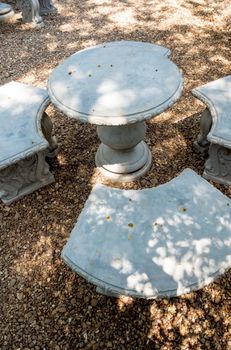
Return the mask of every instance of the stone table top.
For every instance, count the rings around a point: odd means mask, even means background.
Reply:
[[[65,261],[72,269],[107,293],[127,295],[144,298],[154,298],[160,296],[176,296],[200,288],[209,283],[231,266],[231,200],[190,169],[186,169],[179,176],[167,183],[152,189],[136,190],[122,190],[100,185],[94,187],[82,211],[67,243],[62,252],[62,256]]]
[[[48,142],[43,135],[41,128],[41,121],[42,115],[50,100],[46,89],[37,88],[32,86],[23,84],[18,82],[10,82],[10,83],[0,86],[0,165],[0,169],[4,168],[11,164],[16,162],[41,150],[45,150],[49,145]]]
[[[127,41],[105,43],[80,51],[71,56],[58,66],[54,70],[49,77],[48,84],[48,92],[53,103],[68,116],[97,125],[124,125],[145,120],[157,115],[172,105],[179,97],[182,91],[183,83],[182,74],[174,63],[168,57],[170,51],[164,47],[148,43]]]

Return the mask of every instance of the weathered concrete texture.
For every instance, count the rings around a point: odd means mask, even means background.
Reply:
[[[45,158],[54,154],[57,146],[56,142],[52,135],[52,124],[48,117],[44,112],[49,102],[49,98],[46,90],[15,82],[11,82],[0,87],[0,126],[0,198],[7,204],[33,191],[54,181],[54,176],[50,173],[48,163],[47,165]]]
[[[106,43],[77,52],[62,63],[51,73],[48,83],[48,89],[50,97],[55,106],[72,118],[97,125],[97,131],[102,143],[96,155],[96,164],[106,177],[119,181],[132,181],[147,172],[151,164],[151,154],[146,144],[142,141],[145,133],[145,121],[159,114],[168,108],[180,97],[183,86],[182,74],[174,63],[168,59],[170,51],[164,47],[148,43],[128,41],[119,41]]]
[[[168,183],[152,189],[136,190],[120,190],[97,184],[93,189],[62,253],[62,258],[73,270],[98,287],[98,291],[111,296],[126,295],[139,298],[153,298],[179,295],[202,287],[211,282],[231,266],[231,200],[190,169],[186,169],[179,176]]]
[[[201,132],[196,143],[196,148],[203,153],[208,152],[209,157],[205,163],[205,168],[203,176],[214,181],[228,185],[231,185],[231,75],[227,76],[192,90],[192,94],[198,98],[207,105],[207,108],[202,115],[201,120]]]

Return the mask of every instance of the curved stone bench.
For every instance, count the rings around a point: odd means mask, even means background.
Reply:
[[[201,119],[201,132],[195,144],[196,149],[205,154],[208,152],[209,156],[205,164],[205,169],[203,175],[204,177],[227,185],[231,185],[231,75],[227,76],[192,90],[192,94],[208,106],[202,114]]]
[[[63,260],[75,271],[87,280],[98,287],[98,291],[111,296],[126,295],[139,298],[150,298],[175,296],[195,290],[211,282],[231,266],[231,200],[224,195],[190,169],[186,169],[179,176],[168,183],[152,189],[136,190],[121,190],[100,185],[96,185],[93,189],[62,253]]]
[[[5,204],[9,204],[25,195],[30,193],[39,188],[54,182],[54,178],[50,171],[45,158],[54,156],[57,146],[56,140],[52,135],[52,124],[48,116],[44,111],[50,102],[46,89],[34,87],[16,82],[11,82],[0,87],[0,184],[0,197]]]

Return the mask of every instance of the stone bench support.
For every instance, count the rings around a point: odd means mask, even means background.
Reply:
[[[205,167],[203,175],[206,178],[227,185],[231,185],[231,75],[230,75],[207,84],[192,90],[192,94],[206,104],[207,107],[201,116],[201,120],[200,124],[201,130],[200,134],[194,144],[195,148],[206,156],[208,155],[208,158],[205,163]]]
[[[49,166],[45,158],[52,157],[56,154],[57,146],[56,140],[52,135],[52,123],[46,113],[44,112],[50,101],[46,90],[15,82],[11,82],[0,87],[0,122],[1,126],[0,133],[0,197],[5,204],[9,204],[27,194],[31,193],[39,188],[54,182],[53,174],[49,170]]]

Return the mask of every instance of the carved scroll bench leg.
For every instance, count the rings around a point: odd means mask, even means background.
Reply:
[[[231,185],[231,149],[226,148],[217,144],[215,144],[211,143],[209,149],[209,157],[206,161],[205,164],[205,168],[203,173],[203,177],[225,185]]]
[[[174,297],[200,288],[211,282],[231,266],[230,238],[231,200],[201,177],[189,169],[185,169],[180,175],[169,182],[151,189],[137,190],[122,190],[98,184],[94,186],[61,254],[62,258],[68,266],[87,281],[97,287],[97,292],[109,296],[117,297],[122,295],[134,298],[153,299],[159,297]]]
[[[40,8],[40,14],[41,16],[45,15],[52,14],[56,13],[56,9],[53,4],[51,0],[39,0]]]
[[[46,155],[47,151],[41,151],[10,166],[0,171],[0,197],[5,204],[9,205],[14,201],[26,195],[31,193],[39,188],[52,183],[55,181],[53,174],[49,170],[49,166],[45,160]]]
[[[58,144],[57,139],[53,134],[53,125],[51,120],[48,115],[44,112],[43,115],[41,122],[41,126],[43,134],[49,143],[49,147],[47,150],[46,157],[50,158],[54,158],[57,155],[58,151]]]
[[[44,25],[42,18],[40,15],[40,9],[39,0],[20,0],[22,1],[18,1],[22,12],[22,18],[23,22],[28,23],[32,23],[36,26],[40,27]]]
[[[194,149],[199,152],[206,156],[208,155],[208,151],[210,143],[207,138],[207,136],[211,128],[212,124],[212,117],[210,112],[208,108],[206,108],[202,113],[200,121],[200,133],[197,138],[197,139],[194,143]]]

